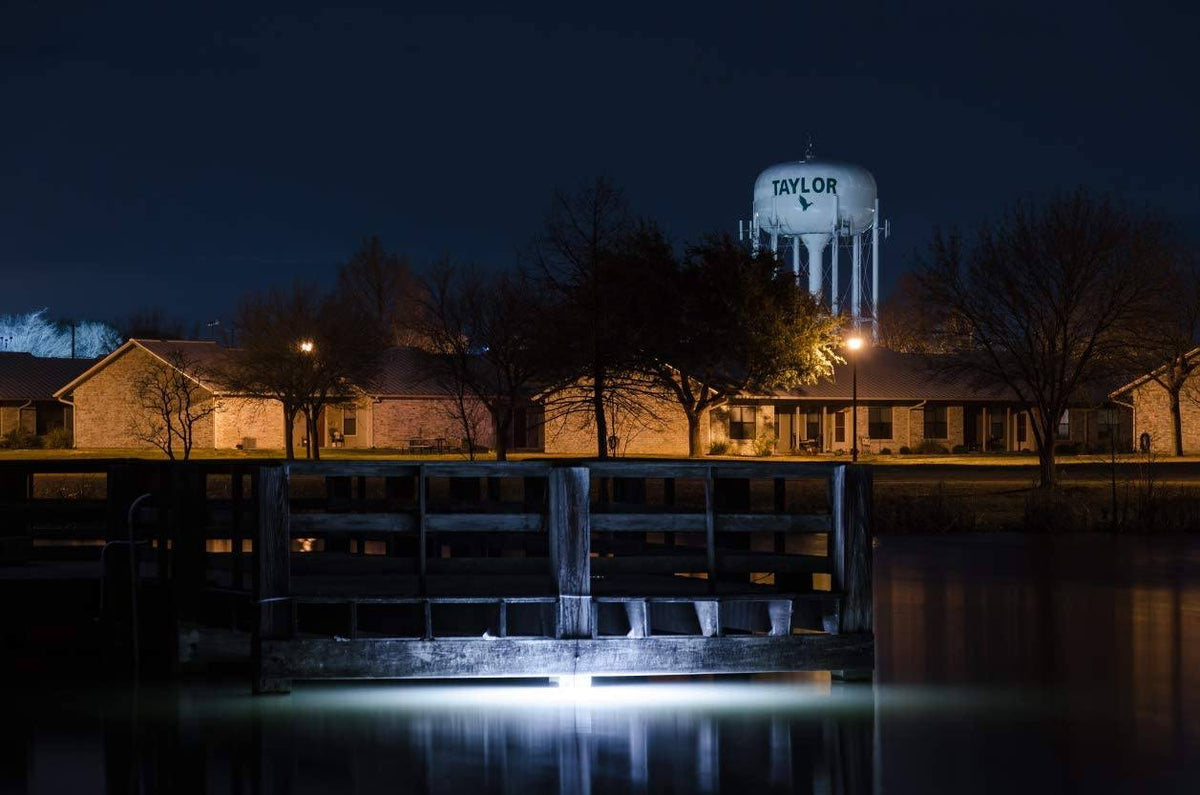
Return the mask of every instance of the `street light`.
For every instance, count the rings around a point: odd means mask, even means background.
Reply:
[[[304,340],[299,343],[299,350],[304,353],[312,353],[315,348],[313,341],[309,340]]]
[[[852,446],[851,451],[853,464],[858,462],[857,412],[857,352],[864,346],[864,339],[859,336],[852,336],[845,340],[846,346],[850,353],[852,368]]]

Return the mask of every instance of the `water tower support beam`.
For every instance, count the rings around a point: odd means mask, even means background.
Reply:
[[[873,340],[877,343],[879,335],[879,315],[878,311],[879,293],[879,275],[880,253],[879,248],[880,244],[879,229],[881,221],[879,200],[876,198],[874,205],[874,221],[872,225],[872,277],[871,300],[872,332]]]
[[[792,237],[792,263],[794,278],[799,285],[801,264],[800,263],[800,241],[798,237]]]
[[[839,209],[838,198],[835,194],[835,209],[832,233],[831,269],[830,304],[832,314],[837,315],[839,311],[840,297],[839,258],[839,239],[838,216]]]
[[[852,267],[851,290],[851,311],[854,327],[858,328],[861,319],[862,291],[861,234],[851,227],[850,233],[852,238]]]

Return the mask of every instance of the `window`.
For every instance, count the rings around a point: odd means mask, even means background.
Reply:
[[[835,443],[844,443],[846,440],[846,413],[843,411],[834,414],[834,439]]]
[[[892,439],[892,406],[870,406],[868,410],[868,437],[872,439]]]
[[[1025,444],[1027,440],[1026,416],[1023,412],[1017,415],[1017,424],[1016,429],[1017,443],[1021,445]]]
[[[729,414],[729,439],[734,440],[752,440],[756,438],[755,432],[756,406],[731,406]]]
[[[357,420],[356,414],[357,410],[355,406],[345,406],[343,409],[343,427],[342,431],[344,436],[356,436]]]
[[[1069,410],[1064,410],[1058,421],[1056,432],[1056,439],[1070,439],[1070,421]]]
[[[1114,408],[1102,408],[1097,410],[1098,439],[1109,440],[1115,438],[1119,425],[1119,418],[1118,411]]]
[[[998,442],[1004,444],[1006,439],[1005,424],[1006,410],[1002,407],[994,407],[989,410],[989,418],[990,426],[988,443]]]
[[[820,426],[821,416],[820,412],[810,411],[806,413],[806,434],[805,439],[811,441],[816,441],[820,439]]]
[[[929,439],[943,440],[948,438],[947,406],[933,406],[927,405],[924,409],[924,438]]]

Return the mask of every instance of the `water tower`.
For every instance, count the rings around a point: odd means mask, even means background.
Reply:
[[[870,321],[874,336],[878,333],[879,240],[881,229],[887,235],[887,225],[881,220],[875,179],[869,171],[856,165],[813,159],[810,151],[804,160],[772,165],[760,173],[754,184],[752,217],[748,224],[739,223],[740,237],[748,237],[756,252],[766,242],[777,256],[784,256],[790,246],[792,269],[798,281],[806,274],[808,288],[813,295],[826,303],[835,314],[843,310],[848,300],[853,326],[857,328]],[[847,297],[843,290],[839,264],[839,251],[850,248],[851,264]],[[863,256],[864,242],[870,240],[870,274]],[[831,248],[828,288],[825,279],[826,270],[824,251]],[[802,245],[807,252],[803,262],[800,253]],[[865,302],[869,313],[863,312]]]

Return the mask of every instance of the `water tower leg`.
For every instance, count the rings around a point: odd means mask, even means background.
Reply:
[[[851,311],[855,329],[857,329],[861,321],[862,291],[861,235],[855,230],[851,228],[852,245]]]
[[[771,245],[772,253],[776,255],[778,254],[778,235],[775,233],[771,233]]]
[[[836,315],[839,311],[840,296],[839,261],[839,240],[837,227],[835,222],[832,237],[831,268],[831,284],[830,288],[831,300],[830,306],[832,314]]]
[[[880,216],[878,199],[875,199],[874,222],[872,226],[872,277],[871,300],[871,313],[873,328],[872,333],[874,341],[878,342],[879,330],[879,315],[878,311],[879,289],[879,264],[880,256],[879,247],[880,243],[879,232]]]
[[[797,237],[792,237],[792,259],[793,271],[797,284],[799,283],[800,275],[800,256],[799,252],[800,248],[800,239]]]

